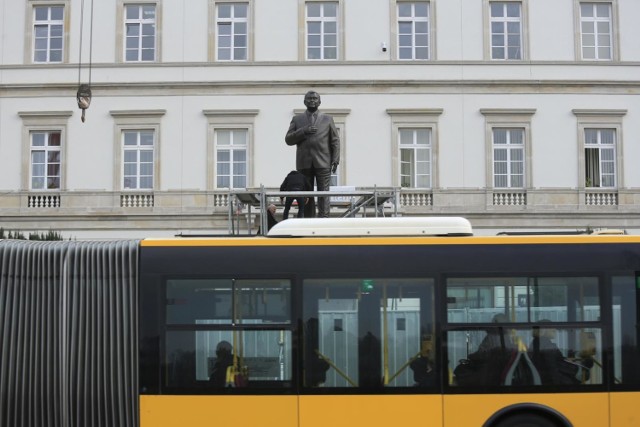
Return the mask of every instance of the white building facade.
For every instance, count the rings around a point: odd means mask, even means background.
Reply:
[[[295,148],[285,145],[284,137],[293,113],[304,111],[303,96],[310,89],[322,95],[321,111],[332,114],[341,135],[342,155],[334,184],[359,190],[392,189],[397,197],[385,208],[388,214],[466,216],[480,235],[504,231],[615,228],[640,233],[640,64],[640,0],[429,0],[152,0],[0,0],[0,228],[25,232],[55,230],[67,237],[92,238],[163,236],[227,231],[238,210],[228,208],[235,191],[277,190],[287,173],[295,167]],[[75,92],[80,84],[90,84],[93,98],[82,123]]]

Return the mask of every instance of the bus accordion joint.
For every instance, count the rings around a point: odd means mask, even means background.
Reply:
[[[389,236],[473,236],[472,226],[467,219],[460,217],[393,217],[383,218],[377,217],[373,218],[294,218],[277,223],[268,233],[267,237],[366,237]]]

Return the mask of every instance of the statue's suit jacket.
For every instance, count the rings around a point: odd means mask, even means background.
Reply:
[[[314,134],[305,135],[304,128],[310,125],[310,117],[306,112],[295,115],[291,121],[285,140],[288,145],[297,145],[296,158],[296,169],[300,170],[314,168],[331,168],[332,163],[339,163],[340,157],[340,146],[339,135],[332,116],[317,111],[315,125],[318,131]]]

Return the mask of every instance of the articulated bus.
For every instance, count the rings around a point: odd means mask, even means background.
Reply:
[[[295,219],[279,223],[265,236],[249,237],[227,236],[165,238],[96,242],[34,242],[0,241],[0,426],[81,426],[202,427],[206,426],[315,427],[392,426],[493,427],[625,427],[640,426],[640,371],[639,367],[640,235],[554,235],[474,236],[465,218],[407,218]]]

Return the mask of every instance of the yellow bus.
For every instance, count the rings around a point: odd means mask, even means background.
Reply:
[[[336,427],[405,425],[456,427],[557,426],[590,427],[595,426],[630,427],[640,425],[640,414],[633,405],[640,399],[638,305],[640,290],[640,235],[562,235],[474,236],[469,222],[460,218],[348,218],[344,219],[296,219],[279,223],[264,237],[216,237],[149,239],[121,242],[64,242],[60,243],[0,242],[0,331],[2,358],[0,362],[0,425],[142,426],[147,427],[184,426]]]

